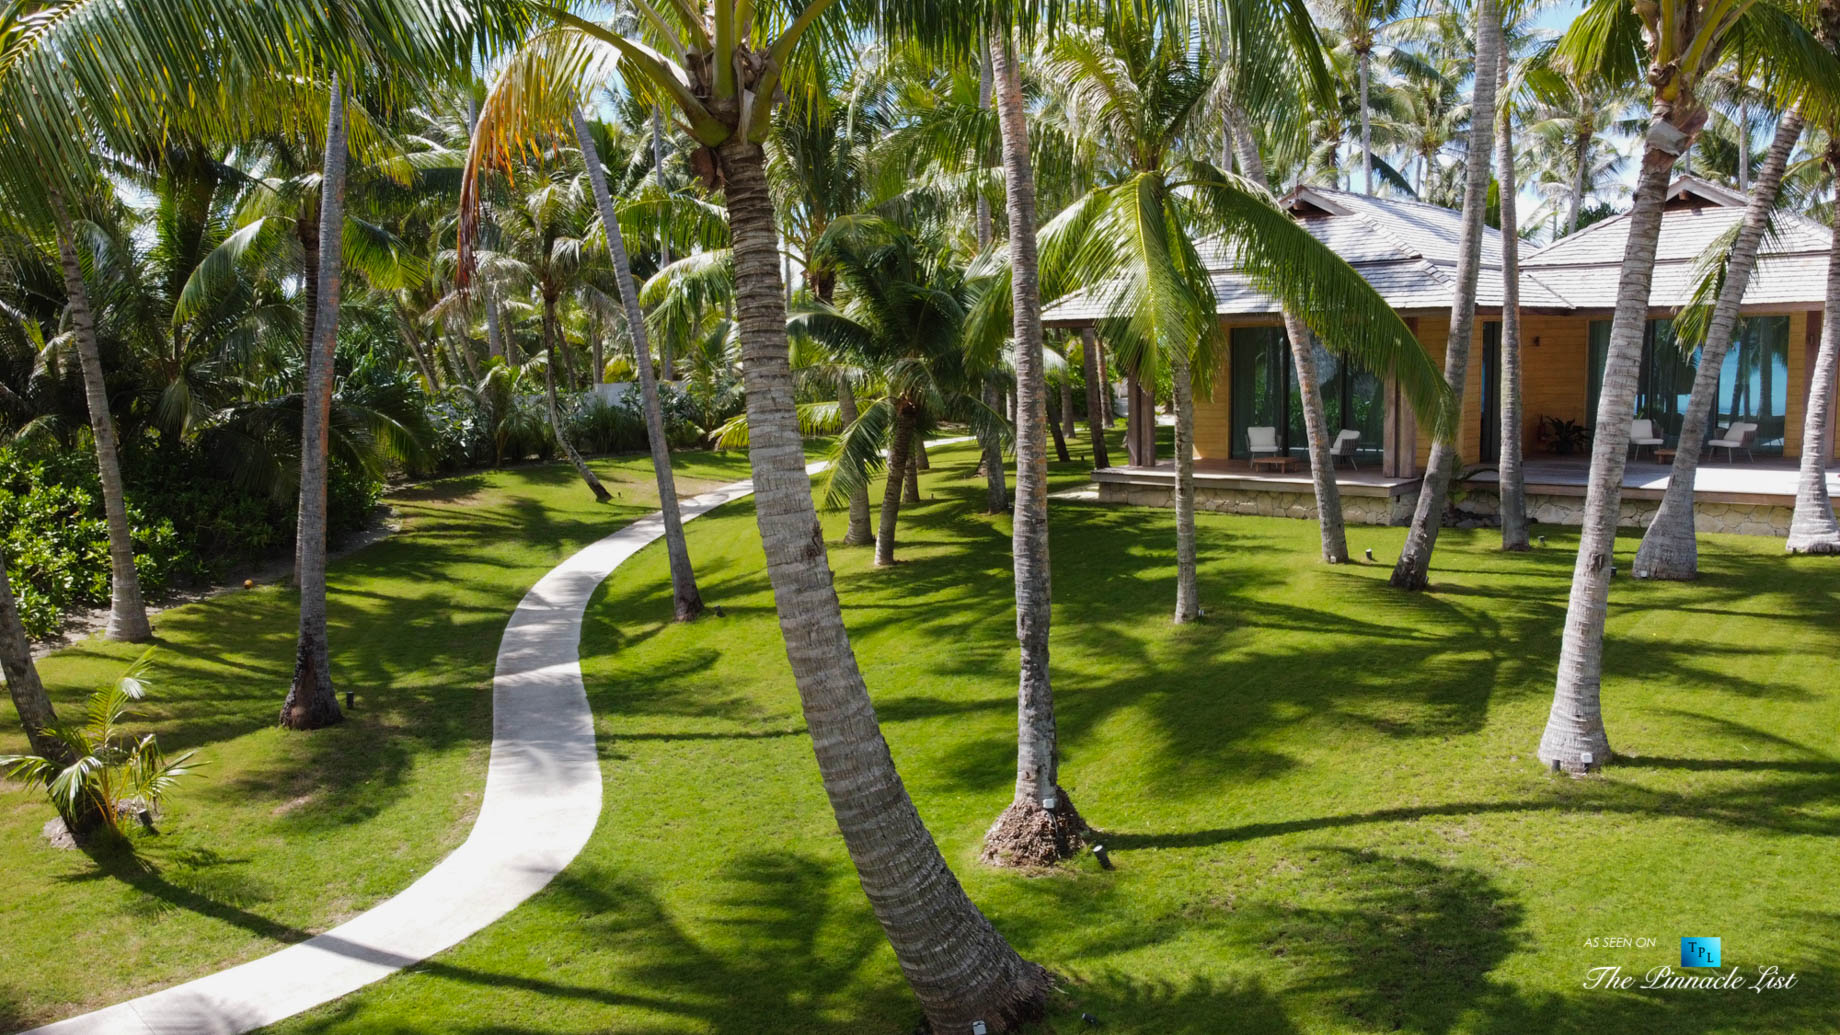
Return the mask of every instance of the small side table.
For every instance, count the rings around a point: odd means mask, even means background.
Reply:
[[[1675,448],[1666,448],[1657,448],[1652,452],[1657,463],[1666,464],[1671,465],[1675,458],[1677,451]]]
[[[1293,457],[1285,455],[1255,457],[1251,461],[1251,465],[1254,472],[1262,470],[1270,470],[1282,473],[1288,473],[1298,470],[1301,465],[1300,461]]]

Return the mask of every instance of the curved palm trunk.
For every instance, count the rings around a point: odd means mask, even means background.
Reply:
[[[543,344],[547,360],[545,364],[546,398],[546,409],[553,436],[569,461],[592,492],[597,502],[608,502],[612,498],[568,438],[560,419],[555,372],[557,364],[556,299],[546,290],[544,294],[542,325]]]
[[[57,224],[57,242],[73,333],[83,375],[84,391],[96,453],[108,532],[111,573],[111,609],[103,635],[109,640],[139,642],[152,635],[134,564],[132,533],[125,506],[125,490],[120,471],[118,448],[91,307],[75,242],[74,229],[59,194],[53,189],[49,198]]]
[[[1519,303],[1519,243],[1512,113],[1501,119],[1501,131],[1497,155],[1503,259],[1503,306],[1500,333],[1498,472],[1502,550],[1524,551],[1530,548],[1523,467],[1523,426],[1521,330]],[[1505,49],[1498,55],[1498,92],[1506,87],[1510,61]],[[1501,107],[1508,108],[1504,97]]]
[[[1017,865],[1048,864],[1077,850],[1083,823],[1058,781],[1057,737],[1049,665],[1049,636],[1051,595],[1047,505],[1046,396],[1035,217],[1035,191],[1020,76],[1006,38],[993,35],[990,44],[1005,173],[1013,294],[1017,415],[1015,436],[1017,473],[1013,525],[1013,549],[1018,635],[1021,656],[1018,695],[1018,771],[1013,801],[986,833],[984,852],[985,861]]]
[[[295,674],[280,713],[280,725],[292,729],[314,729],[337,723],[343,719],[331,682],[327,622],[326,582],[327,492],[330,411],[335,377],[334,363],[342,277],[342,238],[347,164],[346,125],[342,83],[335,77],[331,85],[319,215],[318,258],[305,375],[296,552],[296,580],[301,594]]]
[[[1633,412],[1654,261],[1667,183],[1678,156],[1651,144],[1646,147],[1629,218],[1629,237],[1619,279],[1618,303],[1613,319],[1598,410],[1584,517],[1563,635],[1554,700],[1537,756],[1543,763],[1572,772],[1587,771],[1604,763],[1611,755],[1600,707],[1603,635],[1631,416]],[[1657,104],[1651,119],[1656,125],[1666,121],[1666,112]]]
[[[1826,472],[1832,447],[1836,375],[1840,368],[1840,244],[1830,255],[1822,333],[1811,377],[1804,425],[1796,502],[1785,549],[1793,553],[1840,554],[1840,528],[1826,484]],[[1831,169],[1840,169],[1840,148],[1830,146],[1826,161]],[[1834,215],[1835,240],[1840,243],[1840,205]]]
[[[985,436],[982,442],[983,462],[987,484],[987,497],[986,512],[991,513],[1001,513],[1009,508],[1009,499],[1001,440],[994,431]],[[1003,390],[992,377],[985,379],[983,402],[995,414],[1001,414],[1003,409]]]
[[[875,537],[870,522],[867,484],[858,487],[851,492],[849,502],[849,524],[843,540],[845,545],[865,545],[874,542]],[[839,376],[837,384],[840,418],[844,427],[854,424],[859,416],[853,388],[847,377]]]
[[[1176,475],[1174,499],[1176,517],[1177,567],[1177,588],[1174,623],[1194,622],[1199,616],[1195,510],[1196,501],[1194,476],[1193,435],[1194,413],[1190,359],[1185,349],[1177,348],[1170,355],[1175,410],[1174,447]]]
[[[1342,563],[1348,559],[1345,525],[1333,460],[1329,453],[1331,441],[1319,385],[1310,335],[1303,320],[1287,309],[1282,316],[1300,389],[1314,495],[1317,507],[1322,557],[1328,563]],[[1266,168],[1244,113],[1236,104],[1229,104],[1227,118],[1240,151],[1238,159],[1248,178],[1268,186]]]
[[[1697,578],[1697,546],[1695,530],[1695,479],[1724,361],[1735,336],[1741,303],[1748,286],[1789,156],[1801,134],[1802,118],[1793,110],[1782,119],[1748,205],[1727,262],[1726,275],[1709,321],[1664,498],[1639,547],[1632,568],[1636,577],[1681,580]]]
[[[891,435],[879,528],[876,538],[875,565],[886,566],[894,563],[895,537],[899,510],[902,502],[903,483],[910,466],[910,455],[917,414],[912,405],[904,401],[893,402],[896,409]]]
[[[652,369],[649,336],[600,156],[580,109],[571,110],[574,128],[607,238],[616,280],[633,345],[648,441],[660,503],[672,585],[675,618],[681,621],[696,618],[704,609],[687,549],[674,482],[659,389]]]
[[[762,150],[737,135],[718,148],[730,221],[757,520],[787,651],[824,786],[864,890],[934,1031],[970,1031],[973,1020],[983,1020],[992,1032],[1007,1031],[1039,1013],[1051,984],[1046,970],[1022,959],[966,896],[919,816],[896,771],[849,643],[812,497],[798,425],[777,259],[778,245]]]
[[[663,167],[664,153],[662,119],[661,109],[654,107],[651,120],[651,137],[655,182],[662,196],[667,194]],[[673,357],[668,340],[660,343],[660,364],[663,377],[668,381],[676,381],[676,374]],[[668,230],[660,236],[659,248],[660,252],[659,269],[669,266],[673,260],[670,246],[668,200],[665,223]]]
[[[1474,330],[1476,289],[1479,278],[1484,211],[1492,147],[1496,75],[1488,74],[1475,77],[1463,210],[1457,260],[1459,280],[1455,291],[1444,365],[1445,378],[1454,399],[1462,399]],[[1441,526],[1450,482],[1460,462],[1452,431],[1434,441],[1411,527],[1389,582],[1395,587],[1415,590],[1427,587],[1430,560]],[[1475,66],[1481,69],[1496,69],[1500,44],[1498,6],[1491,0],[1483,0],[1477,11],[1478,28]]]
[[[1091,437],[1094,469],[1110,467],[1109,455],[1103,430],[1103,391],[1099,375],[1096,332],[1090,327],[1081,329],[1082,341],[1082,368],[1086,386],[1089,432]]]
[[[40,679],[31,656],[29,639],[24,629],[10,585],[4,554],[0,551],[0,673],[4,674],[11,699],[27,735],[32,752],[40,757],[66,763],[69,757],[58,741],[42,732],[57,723],[56,713]]]

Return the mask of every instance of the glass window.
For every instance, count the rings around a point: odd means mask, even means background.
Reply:
[[[1719,393],[1715,403],[1714,430],[1741,421],[1758,424],[1753,451],[1759,454],[1779,455],[1783,452],[1787,395],[1787,351],[1790,319],[1786,316],[1749,317],[1741,321],[1736,337],[1721,370]]]
[[[1281,440],[1285,429],[1285,394],[1290,364],[1284,334],[1281,328],[1252,327],[1233,329],[1231,333],[1231,457],[1245,458],[1249,457],[1247,427],[1277,427]]]
[[[1737,420],[1759,424],[1754,453],[1782,453],[1787,399],[1787,347],[1789,323],[1787,315],[1742,318],[1721,371],[1719,392],[1708,430],[1709,437]],[[1677,440],[1697,370],[1699,350],[1682,354],[1670,319],[1649,320],[1645,333],[1634,416],[1654,419],[1661,436],[1671,442]],[[1594,426],[1606,359],[1611,321],[1598,320],[1589,325],[1588,352],[1587,420]]]
[[[1234,328],[1231,333],[1231,457],[1244,459],[1250,456],[1246,432],[1249,427],[1271,426],[1277,430],[1280,450],[1307,460],[1308,444],[1301,397],[1286,334],[1281,327]],[[1319,342],[1313,342],[1319,387],[1321,391],[1327,425],[1332,433],[1351,428],[1360,431],[1359,454],[1377,461],[1384,449],[1384,384],[1380,378],[1328,352]]]

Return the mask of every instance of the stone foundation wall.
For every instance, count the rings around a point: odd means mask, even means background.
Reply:
[[[1793,510],[1792,506],[1698,501],[1695,505],[1695,526],[1698,533],[1719,533],[1787,537]],[[1585,502],[1584,496],[1529,493],[1527,497],[1529,516],[1537,523],[1576,526],[1582,525]],[[1624,498],[1621,503],[1619,527],[1645,530],[1653,520],[1660,505],[1660,500]],[[1499,513],[1499,496],[1493,489],[1465,488],[1460,506],[1467,511],[1493,516]]]
[[[1317,517],[1313,492],[1265,491],[1203,487],[1197,489],[1197,509],[1219,513],[1309,519]],[[1793,507],[1755,504],[1700,502],[1696,504],[1696,530],[1702,533],[1722,533],[1787,537]],[[1417,491],[1395,497],[1343,495],[1344,521],[1349,524],[1404,526],[1410,522],[1417,500]],[[1498,494],[1491,489],[1466,487],[1453,491],[1452,510],[1445,520],[1468,527],[1493,524],[1499,512]],[[1101,502],[1173,509],[1173,486],[1099,482],[1098,497]],[[1529,517],[1542,524],[1580,526],[1585,502],[1582,496],[1529,493]],[[1660,505],[1658,500],[1624,499],[1619,522],[1622,527],[1646,529]]]
[[[1316,516],[1314,492],[1262,491],[1208,487],[1197,488],[1196,510],[1220,513],[1315,520]],[[1392,498],[1344,495],[1342,501],[1345,522],[1352,524],[1382,525],[1404,525],[1410,522],[1416,500],[1416,491],[1410,495]],[[1174,509],[1174,486],[1126,484],[1100,481],[1098,488],[1100,502]]]

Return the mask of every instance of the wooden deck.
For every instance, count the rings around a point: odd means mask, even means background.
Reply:
[[[1281,492],[1311,492],[1312,480],[1306,459],[1296,472],[1254,471],[1247,460],[1197,460],[1195,466],[1196,486],[1239,490]],[[1382,475],[1377,460],[1352,471],[1343,463],[1336,472],[1338,486],[1343,494],[1382,497],[1395,497],[1415,493],[1422,479],[1418,476],[1399,478]],[[1094,471],[1094,480],[1101,483],[1156,485],[1172,483],[1175,476],[1174,460],[1160,461],[1155,467],[1121,466]]]
[[[1748,503],[1792,506],[1798,477],[1798,462],[1792,459],[1760,458],[1749,462],[1728,463],[1722,460],[1703,459],[1695,479],[1696,498],[1706,502]],[[1251,491],[1308,492],[1312,480],[1307,466],[1293,473],[1254,471],[1248,461],[1197,460],[1195,467],[1197,486]],[[1536,456],[1525,459],[1523,468],[1528,492],[1559,496],[1584,496],[1590,457],[1582,455],[1571,457]],[[1336,471],[1337,486],[1344,495],[1394,497],[1416,493],[1423,477],[1398,478],[1381,474],[1377,463],[1352,470],[1343,464]],[[1628,462],[1623,481],[1625,498],[1660,500],[1668,484],[1670,467],[1645,458]],[[1155,467],[1121,466],[1094,471],[1095,482],[1146,485],[1165,485],[1174,481],[1174,461],[1160,461]],[[1494,468],[1474,470],[1465,480],[1482,488],[1498,481]],[[1840,470],[1830,465],[1828,476],[1829,492],[1840,500]]]
[[[1745,503],[1793,506],[1799,475],[1799,460],[1769,457],[1733,463],[1703,457],[1694,479],[1695,498],[1707,502]],[[1523,469],[1528,491],[1555,495],[1584,495],[1589,472],[1589,456],[1564,457],[1540,456],[1526,458]],[[1626,499],[1660,500],[1667,487],[1672,466],[1644,458],[1627,462],[1622,485]],[[1468,480],[1478,485],[1489,485],[1499,480],[1495,469],[1474,472]],[[1828,485],[1830,494],[1840,499],[1840,470],[1829,464]]]

